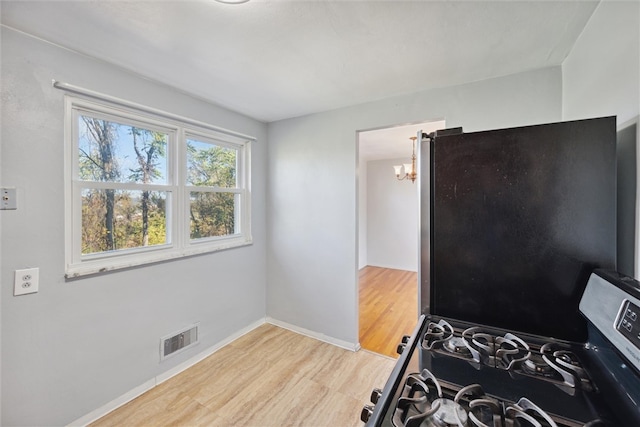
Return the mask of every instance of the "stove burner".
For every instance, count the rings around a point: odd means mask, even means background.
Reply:
[[[480,386],[466,387],[456,394],[454,400],[443,396],[442,389],[438,381],[429,370],[424,369],[420,374],[409,374],[406,381],[392,418],[395,427],[452,427],[467,426],[470,418],[475,416],[468,413],[466,408],[460,403],[461,397],[478,388],[481,392]]]
[[[556,372],[553,367],[552,367],[543,359],[541,355],[533,354],[522,364],[522,370],[530,375],[547,377],[551,377],[555,376]]]
[[[455,402],[465,401],[468,397],[469,401],[468,405],[469,409],[468,417],[472,426],[481,427],[498,426],[502,425],[501,418],[502,410],[500,404],[495,400],[484,395],[482,387],[478,384],[474,384],[462,388],[456,395]]]
[[[501,402],[491,397],[486,396],[480,384],[473,384],[462,388],[457,391],[450,389],[444,389],[447,395],[443,395],[443,389],[436,378],[429,370],[425,369],[420,373],[409,374],[405,382],[403,390],[395,408],[392,420],[395,427],[491,427],[518,426],[557,427],[556,422],[544,411],[526,398],[522,398],[516,403]]]
[[[443,348],[452,353],[457,354],[463,355],[466,357],[471,357],[471,352],[467,346],[464,339],[459,337],[452,337],[443,343]]]
[[[433,420],[433,416],[439,409],[442,403],[441,400],[443,396],[440,385],[431,372],[425,369],[421,374],[409,374],[407,378],[402,392],[393,415],[393,424],[397,427],[420,427],[425,420]],[[433,426],[440,426],[433,424]],[[445,425],[443,427],[449,427]]]
[[[485,354],[490,355],[495,354],[496,347],[495,336],[481,331],[483,330],[478,327],[473,327],[468,329],[463,332],[463,337],[475,348],[479,351]]]
[[[526,398],[521,398],[518,402],[506,408],[505,413],[505,419],[512,423],[507,425],[523,425],[521,421],[524,420],[526,425],[545,427],[547,426],[552,427],[557,427],[557,424],[541,409]]]
[[[542,359],[561,375],[565,385],[572,387],[580,386],[584,389],[589,391],[593,390],[593,386],[577,356],[568,348],[558,343],[548,342],[541,347]]]
[[[503,336],[497,336],[486,332],[480,327],[472,327],[462,331],[462,338],[466,344],[475,360],[480,361],[487,366],[497,367],[501,369],[510,370],[513,365],[521,362],[527,359],[530,355],[529,346],[522,340],[511,333],[507,333]]]
[[[454,336],[454,332],[452,326],[444,320],[440,320],[438,323],[430,322],[424,335],[422,341],[422,347],[428,350],[436,348],[442,347],[443,343],[450,339]]]
[[[433,402],[433,406],[438,406],[437,410],[432,414],[432,419],[427,420],[425,427],[455,427],[466,424],[468,419],[467,413],[461,405],[449,399],[443,398],[439,398]]]
[[[513,378],[522,375],[553,383],[567,394],[574,396],[578,388],[592,392],[593,386],[576,355],[572,352],[570,344],[556,341],[549,341],[542,343],[538,340],[532,340],[531,345],[511,332],[507,332],[501,335],[494,330],[480,326],[470,327],[464,330],[456,329],[443,318],[437,322],[433,321],[429,322],[420,342],[421,347],[435,356],[442,355],[449,356],[468,361],[475,369],[479,370],[486,366],[508,371]]]
[[[516,402],[503,401],[495,397],[487,396],[479,383],[460,388],[444,382],[444,388],[429,370],[424,369],[419,373],[412,373],[407,376],[393,413],[392,424],[396,427],[550,427],[569,426],[598,427],[606,425],[598,418],[585,424],[576,424],[567,419],[553,417],[527,398],[522,397]]]

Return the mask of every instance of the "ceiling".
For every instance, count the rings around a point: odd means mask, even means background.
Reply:
[[[374,1],[318,0],[314,1],[252,0],[243,4],[224,4],[213,1],[87,1],[1,1],[0,6],[2,24],[87,55],[93,56],[198,97],[265,122],[273,121],[362,103],[432,88],[461,84],[561,64],[597,6],[597,1]]]

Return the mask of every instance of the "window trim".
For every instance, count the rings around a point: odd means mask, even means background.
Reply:
[[[251,146],[255,138],[233,132],[204,123],[107,96],[98,96],[95,92],[87,91],[83,92],[78,88],[67,85],[60,87],[54,82],[55,87],[65,89],[69,86],[75,89],[64,95],[65,191],[65,278],[72,278],[195,255],[220,251],[252,244],[251,221]],[[126,124],[138,124],[168,133],[167,154],[167,184],[146,184],[119,182],[112,183],[87,181],[80,181],[78,173],[78,129],[77,120],[82,112],[95,116],[103,116],[106,120],[121,119]],[[81,189],[86,188],[97,188],[101,187],[139,190],[143,187],[156,191],[167,192],[167,244],[133,248],[95,254],[81,255],[82,210]],[[240,205],[239,210],[240,228],[237,234],[194,240],[190,238],[189,203],[189,189],[195,187],[186,185],[186,139],[188,135],[219,141],[221,145],[238,150],[237,175],[237,187],[233,189],[225,188],[220,190],[239,194]]]

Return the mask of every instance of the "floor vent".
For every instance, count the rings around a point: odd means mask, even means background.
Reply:
[[[198,324],[192,325],[168,336],[161,338],[160,347],[160,359],[163,360],[168,357],[177,354],[198,343]]]

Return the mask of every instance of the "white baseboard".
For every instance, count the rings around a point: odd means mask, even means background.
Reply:
[[[407,271],[413,272],[417,272],[417,268],[408,268],[408,266],[395,265],[376,263],[372,263],[374,264],[367,264],[367,266],[389,269]]]
[[[300,334],[346,349],[352,351],[356,351],[360,350],[360,343],[353,343],[330,337],[324,334],[305,329],[267,316],[266,322]]]
[[[86,426],[129,402],[167,380],[189,368],[201,361],[235,340],[257,328],[265,323],[269,323],[318,340],[352,351],[356,351],[360,350],[360,344],[343,341],[312,331],[274,319],[270,317],[266,317],[255,322],[238,331],[222,340],[198,354],[176,366],[156,376],[104,405],[68,424],[69,427],[73,427]]]
[[[103,416],[123,405],[155,387],[156,385],[155,379],[151,379],[115,399],[99,408],[68,424],[68,426],[85,426],[97,420]]]
[[[180,364],[162,373],[138,386],[106,404],[68,424],[69,427],[86,426],[127,403],[165,381],[191,367],[230,343],[267,322],[263,318],[238,331],[200,353]]]

